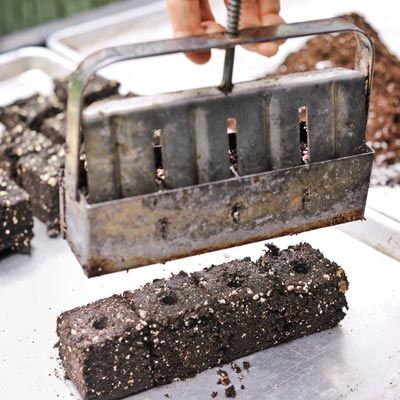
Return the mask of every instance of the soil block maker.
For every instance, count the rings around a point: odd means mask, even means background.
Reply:
[[[355,220],[363,218],[373,158],[373,152],[365,145],[365,137],[374,58],[372,43],[363,31],[345,19],[330,19],[249,29],[205,36],[191,37],[119,46],[98,51],[84,60],[73,74],[70,83],[67,117],[67,154],[61,194],[62,226],[65,237],[88,276],[93,276],[131,268]],[[118,61],[185,52],[205,51],[214,48],[227,49],[223,88],[210,87],[163,94],[105,101],[93,105],[82,111],[82,95],[89,78],[101,68]],[[271,77],[230,85],[234,46],[322,34],[352,32],[358,36],[358,55],[355,69],[334,68],[318,71]],[[156,179],[156,164],[165,172],[161,190]],[[227,119],[236,120],[236,134],[227,134]],[[230,160],[229,151],[238,155],[233,166]],[[300,120],[307,124],[307,131],[299,131]],[[83,148],[86,155],[86,166],[80,161]]]

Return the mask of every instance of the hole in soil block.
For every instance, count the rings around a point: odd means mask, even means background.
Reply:
[[[107,327],[108,319],[106,316],[104,316],[99,319],[94,321],[92,325],[94,329],[98,330],[102,330],[106,328]]]
[[[162,152],[162,129],[157,129],[153,131],[153,147],[155,166],[155,179],[160,191],[161,190],[165,189],[165,177],[163,165]]]
[[[292,270],[297,273],[304,274],[308,273],[310,269],[310,266],[304,262],[300,260],[296,260],[291,263]]]
[[[163,304],[168,305],[173,305],[177,303],[178,302],[178,298],[175,293],[171,292],[163,296],[160,300]]]
[[[231,288],[238,288],[242,286],[244,280],[243,277],[239,276],[236,274],[232,275],[234,276],[229,277],[231,278],[227,281],[227,286]]]
[[[228,155],[229,153],[230,167],[231,172],[235,176],[239,176],[237,170],[238,172],[238,167],[237,144],[237,120],[233,117],[227,118],[227,130],[229,146]]]
[[[300,142],[301,160],[303,164],[308,164],[309,162],[309,151],[308,128],[308,112],[307,107],[303,106],[299,108],[299,124],[300,138]]]

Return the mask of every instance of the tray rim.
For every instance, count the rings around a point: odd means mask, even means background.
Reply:
[[[74,62],[56,53],[50,49],[45,47],[35,46],[29,46],[1,54],[0,57],[0,68],[4,69],[11,64],[20,60],[25,59],[30,59],[41,58],[46,60],[60,67],[64,68],[68,72],[73,71],[76,66]],[[0,81],[8,80],[20,75],[20,71],[10,71],[13,73],[11,75],[3,79],[0,76]],[[44,68],[35,67],[39,69],[43,69]],[[25,69],[29,70],[30,68]]]
[[[59,30],[50,35],[46,41],[46,46],[55,52],[64,56],[73,61],[78,62],[84,59],[86,56],[81,54],[70,46],[65,43],[66,40],[72,39],[78,37],[83,34],[86,34],[90,31],[95,32],[100,31],[104,28],[123,22],[136,19],[143,16],[156,13],[166,9],[166,3],[162,0],[152,0],[147,4],[138,6],[129,11],[120,12],[91,21],[79,24]]]

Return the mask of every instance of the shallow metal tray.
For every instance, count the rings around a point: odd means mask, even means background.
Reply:
[[[238,392],[237,399],[248,400],[270,399],[275,400],[315,400],[360,399],[365,400],[398,399],[400,395],[400,291],[400,263],[331,227],[295,236],[282,238],[273,241],[282,248],[301,241],[308,242],[345,268],[350,284],[347,296],[350,310],[340,327],[259,352],[239,361],[248,360],[251,365],[249,372],[243,372],[242,382],[229,366],[223,367],[229,374]],[[56,317],[60,312],[112,294],[135,288],[155,278],[165,277],[180,270],[193,271],[212,264],[246,256],[257,259],[265,245],[261,242],[171,262],[164,265],[156,265],[90,279],[86,279],[78,263],[63,239],[48,240],[44,225],[36,222],[32,256],[14,255],[2,260],[0,267],[0,399],[16,399],[66,400],[79,399],[74,387],[63,379],[57,358],[57,349],[52,347],[56,341]],[[161,400],[167,393],[170,399],[193,400],[210,399],[213,391],[218,391],[218,398],[225,398],[222,385],[218,385],[215,367],[192,379],[153,389],[128,398],[132,400]],[[241,383],[245,386],[245,390],[240,390]]]
[[[76,64],[46,48],[40,47],[27,47],[0,55],[0,105],[5,105],[13,102],[18,99],[26,97],[38,92],[44,95],[49,95],[53,87],[52,79],[56,77],[63,77],[72,71]]]
[[[365,215],[365,221],[352,222],[339,227],[340,230],[369,245],[387,255],[399,261],[400,259],[400,187],[383,187],[373,187],[369,189],[367,204]]]

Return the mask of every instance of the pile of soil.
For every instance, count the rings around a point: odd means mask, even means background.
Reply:
[[[388,49],[382,41],[378,34],[362,16],[354,13],[341,16],[354,23],[366,32],[374,42],[375,48],[375,70],[368,122],[367,137],[368,143],[376,152],[375,162],[377,166],[389,166],[390,171],[399,170],[391,166],[400,161],[400,61]],[[354,68],[357,45],[356,35],[351,34],[327,35],[311,38],[298,52],[290,54],[279,68],[278,73],[283,74],[335,67],[341,67]]]

